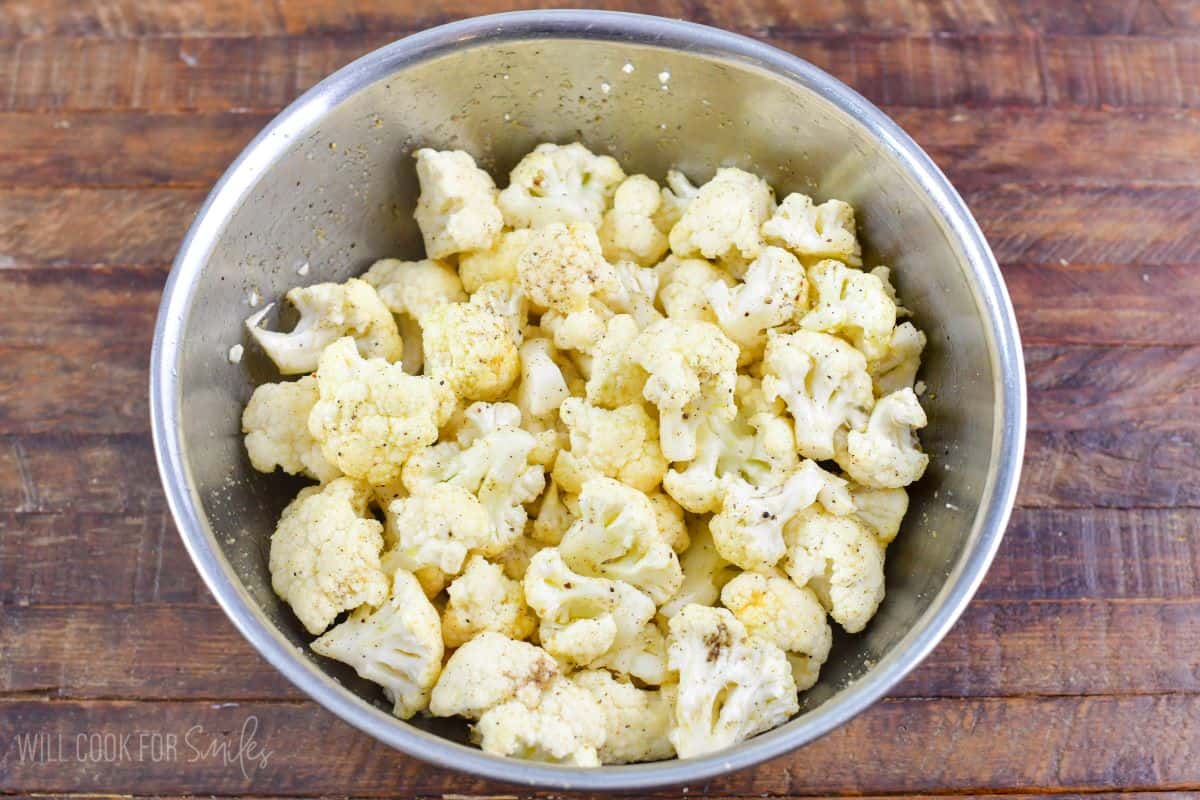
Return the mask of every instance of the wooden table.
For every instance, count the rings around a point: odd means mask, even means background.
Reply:
[[[891,697],[812,747],[688,791],[690,796],[902,795],[1200,790],[1200,130],[1200,3],[1178,0],[1073,3],[1057,0],[608,1],[607,6],[693,19],[757,36],[817,63],[878,102],[923,144],[967,197],[1003,265],[1025,339],[1031,400],[1028,457],[1017,509],[998,558],[977,598],[945,642]],[[426,4],[396,0],[283,0],[262,4],[230,0],[0,0],[0,759],[0,793],[410,796],[506,793],[510,790],[409,760],[349,728],[296,692],[239,637],[201,585],[164,509],[148,433],[147,361],[160,289],[181,236],[209,187],[242,146],[287,102],[326,73],[384,42],[454,17],[509,8],[496,0]]]

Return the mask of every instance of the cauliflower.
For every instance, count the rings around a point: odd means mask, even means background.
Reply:
[[[421,190],[414,216],[423,237],[427,254],[431,258],[440,258],[460,252],[490,248],[503,226],[503,217],[496,203],[497,191],[491,176],[476,166],[474,159],[464,151],[438,151],[423,147],[415,152],[416,170]]]
[[[573,397],[563,401],[559,415],[569,431],[570,449],[559,452],[553,471],[554,480],[566,491],[575,494],[581,491],[584,483],[592,477],[608,476],[643,492],[649,492],[659,485],[667,466],[659,447],[657,425],[640,404],[621,406],[612,410],[595,407],[580,398]]]
[[[656,517],[659,534],[672,548],[677,554],[686,551],[690,545],[690,539],[685,520],[683,509],[668,495],[661,491],[654,491],[646,495],[652,506]]]
[[[451,265],[435,260],[426,260],[409,262],[396,259],[383,259],[375,262],[363,276],[362,280],[374,287],[383,303],[394,314],[407,316],[417,321],[424,313],[446,303],[467,301],[467,295],[457,273]]]
[[[731,288],[736,283],[730,274],[703,259],[681,259],[672,255],[657,266],[660,284],[658,299],[668,318],[680,320],[695,320],[717,323],[717,317],[711,305],[708,294],[713,284],[722,283]]]
[[[367,515],[368,489],[347,478],[338,478],[323,486],[304,488],[283,511],[270,543],[269,568],[274,592],[291,606],[297,617],[311,634],[320,634],[343,612],[364,604],[379,605],[387,598],[388,580],[380,565],[380,552],[383,546],[382,525]]]
[[[838,261],[826,260],[818,263],[809,270],[809,277],[815,293],[815,307],[802,318],[800,324],[806,330],[840,334],[853,344],[868,360],[876,360],[886,356],[896,318],[896,307],[877,275],[850,268]]]
[[[636,639],[655,612],[654,601],[624,581],[589,577],[576,573],[569,568],[556,548],[547,548],[536,553],[531,560],[523,582],[526,601],[540,618],[539,638],[544,648],[554,656],[579,666],[587,666],[615,648],[623,647]]]
[[[547,309],[541,320],[542,326],[552,333],[557,347],[589,352],[604,332],[604,321],[609,312],[596,299],[602,292],[621,291],[615,270],[603,258],[595,230],[585,223],[573,223],[568,225],[554,224],[537,231],[518,261],[518,272],[521,285],[535,309]]]
[[[796,517],[787,528],[788,553],[785,563],[786,572],[798,586],[811,588],[834,619],[849,633],[860,632],[874,614],[884,597],[884,545],[860,522],[851,516],[835,516],[813,507]]]
[[[761,231],[764,238],[770,243],[785,247],[798,256],[808,259],[838,259],[854,267],[861,267],[861,250],[856,234],[853,206],[839,200],[829,200],[817,206],[810,197],[799,193],[791,193],[783,200],[770,219],[763,223]]]
[[[462,574],[450,584],[447,590],[449,599],[442,619],[441,633],[447,647],[458,647],[485,631],[500,633],[514,640],[526,639],[535,629],[536,621],[525,604],[521,583],[505,576],[501,567],[491,563],[481,556],[475,555],[470,558]]]
[[[925,334],[917,329],[909,321],[899,325],[892,331],[886,353],[879,359],[868,363],[868,370],[873,382],[875,396],[880,397],[907,388],[913,388],[922,353],[927,342]]]
[[[571,394],[562,370],[556,361],[552,342],[543,338],[532,338],[525,341],[519,348],[521,375],[516,395],[516,402],[524,418],[541,421],[556,418],[561,405]]]
[[[516,581],[522,581],[532,557],[546,546],[528,536],[521,536],[507,549],[491,560],[502,568],[506,577]]]
[[[827,460],[834,457],[838,438],[846,429],[857,429],[865,424],[874,399],[865,359],[857,350],[834,336],[799,330],[793,334],[769,334],[764,357],[762,391],[767,400],[783,399],[793,420],[797,449],[808,458]]]
[[[586,384],[587,400],[594,405],[611,409],[626,405],[640,404],[647,374],[631,357],[631,348],[639,333],[639,326],[631,316],[620,314],[608,320],[605,334],[599,341],[592,355],[591,372]]]
[[[351,337],[362,356],[394,361],[402,357],[403,343],[392,315],[371,286],[363,281],[353,278],[341,284],[325,283],[291,289],[286,296],[301,316],[290,333],[263,330],[258,325],[270,309],[269,305],[246,321],[247,330],[284,375],[308,373],[316,369],[322,352],[341,337]]]
[[[445,304],[428,311],[422,318],[423,346],[426,374],[440,380],[445,380],[456,395],[468,400],[494,401],[500,399],[514,383],[520,372],[518,349],[512,340],[506,320],[479,304],[470,302]]]
[[[575,766],[599,766],[598,749],[603,745],[606,734],[606,712],[599,699],[588,690],[568,680],[560,680],[554,684],[532,705],[513,700],[491,708],[483,713],[472,732],[473,738],[484,751],[501,755]]]
[[[660,410],[660,442],[663,455],[670,461],[688,461],[695,457],[697,447],[696,434],[699,424],[707,415],[730,420],[736,413],[734,396],[738,350],[716,326],[705,322],[666,319],[652,325],[641,333],[631,348],[632,357],[649,375],[642,395]]]
[[[466,292],[475,292],[484,284],[499,281],[518,283],[518,260],[534,236],[534,231],[529,228],[502,232],[491,249],[471,251],[460,255],[458,263],[458,275]]]
[[[534,704],[548,688],[562,677],[556,661],[544,649],[528,643],[514,640],[496,632],[484,632],[459,647],[447,660],[431,693],[429,709],[434,716],[460,716],[476,720],[489,709],[515,699],[525,704]]]
[[[776,247],[766,247],[747,269],[742,282],[732,289],[722,280],[713,281],[706,290],[708,300],[722,330],[740,349],[739,364],[746,365],[761,357],[767,329],[789,322],[807,307],[807,280],[803,266],[788,252]]]
[[[668,249],[667,237],[656,224],[656,216],[663,202],[662,190],[654,180],[644,175],[634,175],[625,179],[616,190],[612,202],[612,208],[605,213],[598,232],[607,259],[611,261],[630,261],[644,267],[653,266]]]
[[[648,595],[659,606],[676,592],[682,581],[682,574],[676,554],[667,540],[659,533],[654,506],[644,493],[609,478],[595,478],[585,483],[579,496],[580,517],[563,536],[558,548],[565,563],[574,571],[590,577],[601,577],[624,581]]]
[[[828,657],[832,644],[832,631],[827,621],[825,609],[812,589],[799,587],[782,575],[745,572],[732,579],[721,591],[721,601],[746,628],[749,633],[771,642],[787,652],[799,691],[811,688],[817,679],[820,667]]]
[[[509,337],[518,348],[524,341],[524,332],[528,315],[528,300],[517,283],[505,281],[492,281],[477,288],[470,297],[471,305],[484,309],[501,319],[505,324]]]
[[[744,626],[727,610],[689,604],[670,620],[668,641],[669,665],[679,676],[679,685],[670,740],[681,759],[699,756],[730,746],[784,722],[799,710],[796,688],[787,658],[779,647],[765,639],[748,634]]]
[[[522,159],[510,174],[510,185],[499,193],[499,205],[507,225],[513,228],[540,228],[556,223],[586,222],[599,227],[606,207],[625,176],[616,160],[608,156],[596,156],[579,142],[563,146],[543,142]]]
[[[615,674],[634,678],[644,685],[657,686],[667,683],[669,676],[665,636],[653,620],[644,625],[636,637],[630,641],[617,644],[606,654],[591,663],[592,667],[608,669]]]
[[[687,207],[700,190],[692,184],[685,174],[675,170],[669,170],[665,181],[667,185],[661,189],[661,203],[655,217],[656,225],[662,230],[668,231],[678,223]]]
[[[879,540],[886,545],[895,539],[908,508],[908,494],[904,488],[874,489],[858,486],[851,486],[850,491],[855,510],[855,516],[874,531]]]
[[[655,308],[655,300],[659,286],[659,273],[654,269],[639,266],[631,261],[621,261],[612,265],[614,280],[612,284],[603,288],[599,294],[599,299],[605,309],[632,316],[640,329],[662,319],[663,315]]]
[[[677,224],[670,231],[669,239],[672,252],[683,257],[699,257],[736,263],[748,261],[758,256],[763,244],[759,228],[771,215],[774,208],[773,192],[767,183],[756,176],[736,168],[720,168],[708,183],[704,184],[688,204]]]
[[[915,431],[927,425],[927,417],[912,389],[906,388],[883,397],[877,402],[864,431],[852,430],[846,437],[845,449],[836,455],[837,462],[855,482],[871,488],[899,488],[915,482],[923,475],[929,460],[928,455],[920,451]]]
[[[312,643],[311,648],[320,655],[340,661],[354,668],[359,675],[380,685],[393,705],[393,714],[403,720],[426,708],[431,690],[440,675],[444,650],[437,612],[426,598],[416,578],[401,569],[393,575],[391,594],[379,608],[360,607],[344,622],[334,627]]]
[[[242,415],[242,429],[245,434],[245,446],[252,465],[256,470],[269,473],[279,467],[289,474],[304,474],[324,484],[342,474],[322,454],[319,443],[313,438],[308,429],[308,417],[319,396],[316,378],[305,376],[296,381],[262,384],[255,389]]]
[[[738,569],[721,557],[717,550],[710,531],[708,521],[703,519],[696,519],[691,523],[690,530],[691,546],[680,557],[681,567],[684,577],[683,582],[674,596],[659,609],[659,617],[668,620],[689,604],[712,605],[717,601],[724,585],[738,573]]]
[[[442,483],[426,487],[410,496],[393,500],[387,508],[385,530],[391,546],[390,554],[400,566],[413,572],[430,566],[446,576],[453,576],[461,572],[468,553],[473,551],[495,556],[508,544],[496,538],[494,529],[482,504],[470,491],[454,484]]]
[[[557,483],[552,480],[542,497],[530,531],[530,536],[540,543],[552,546],[557,546],[567,531],[578,518],[578,498],[560,491]]]
[[[398,475],[403,464],[412,454],[437,440],[439,427],[448,421],[455,408],[456,399],[450,388],[438,380],[405,374],[402,366],[377,358],[364,359],[358,353],[353,339],[346,337],[327,347],[321,357],[316,376],[320,397],[308,419],[310,433],[321,445],[324,457],[348,476],[364,479],[373,484],[387,484]]]
[[[673,690],[653,691],[641,690],[628,681],[619,681],[605,670],[583,670],[570,677],[572,682],[588,691],[599,700],[605,712],[606,736],[598,754],[602,764],[618,764],[662,760],[675,754],[668,738],[672,720]]]

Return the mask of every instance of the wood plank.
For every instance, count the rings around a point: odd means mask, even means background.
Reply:
[[[162,509],[165,503],[156,468],[150,435],[143,434],[98,436],[50,434],[33,436],[0,436],[0,512],[62,512],[127,514]]]
[[[888,793],[898,786],[909,792],[1109,791],[1116,785],[1127,790],[1189,788],[1200,784],[1200,696],[1168,695],[1113,698],[1056,698],[1008,700],[890,700],[882,702],[828,736],[777,760],[696,786],[698,792],[721,795],[814,795]],[[18,758],[9,744],[9,768],[0,772],[0,790],[37,792],[90,791],[155,793],[177,791],[182,784],[193,794],[239,794],[269,791],[280,794],[394,795],[399,787],[412,794],[497,793],[512,789],[432,767],[402,755],[356,731],[311,704],[57,702],[7,701],[0,716],[0,740],[10,744],[18,734],[44,733],[67,747],[61,764]],[[85,763],[74,758],[75,738],[82,732],[125,734],[140,731],[172,733],[178,738],[178,759]],[[199,754],[210,753],[209,744],[226,742],[225,752],[234,753],[249,729],[267,761],[244,759],[246,772],[219,757],[190,759],[184,738],[190,729]],[[871,758],[847,758],[846,753],[871,753]]]
[[[1200,103],[1200,40],[1193,38],[1178,39],[1114,37],[1095,38],[1057,37],[1045,41],[1042,47],[1045,100],[1052,105],[1073,104],[1099,108],[1124,107],[1197,107]]]
[[[562,800],[562,793],[530,792],[514,789],[500,794],[464,794],[460,792],[442,795],[440,800]],[[1086,800],[1196,800],[1197,793],[1193,792],[1153,792],[1089,793]],[[995,794],[961,793],[953,796],[962,800],[1083,800],[1080,794],[1050,792],[1034,794]],[[151,800],[143,795],[116,795],[99,793],[79,794],[58,793],[42,794],[16,794],[5,796],[20,800]],[[869,795],[853,794],[855,800],[944,800],[946,795],[924,794],[903,794]],[[745,800],[745,796],[710,794],[702,788],[687,795],[708,800]],[[636,796],[640,798],[679,798],[683,794],[678,790],[640,791]],[[789,793],[766,795],[774,800],[810,800],[815,795]],[[611,794],[573,793],[569,795],[574,800],[610,800]],[[192,800],[191,796],[156,795],[152,800]],[[287,800],[283,797],[255,795],[256,800]],[[821,796],[843,796],[835,793]]]

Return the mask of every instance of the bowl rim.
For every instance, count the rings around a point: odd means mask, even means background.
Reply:
[[[1026,390],[1021,345],[1014,312],[994,256],[964,201],[924,151],[886,115],[847,85],[804,60],[749,37],[690,22],[622,12],[579,10],[507,12],[457,21],[413,34],[362,56],[318,83],[287,107],[245,148],[212,189],[182,242],[165,285],[155,329],[150,368],[150,404],[154,449],[168,504],[186,548],[207,586],[240,633],[293,684],[341,719],[390,746],[426,762],[506,783],[566,790],[628,790],[653,788],[712,778],[782,755],[832,731],[880,699],[933,649],[959,617],[980,584],[998,548],[1014,502],[1022,464],[1026,422]],[[898,160],[926,194],[958,250],[982,316],[993,364],[996,401],[991,465],[973,527],[958,562],[920,619],[874,667],[821,705],[779,727],[722,751],[699,758],[596,768],[563,767],[500,757],[447,740],[402,722],[345,689],[306,658],[270,622],[238,580],[201,513],[202,507],[183,454],[179,369],[182,336],[198,279],[228,218],[295,139],[319,121],[325,112],[363,87],[402,68],[465,47],[532,39],[596,39],[695,52],[756,67],[816,92],[861,123]]]

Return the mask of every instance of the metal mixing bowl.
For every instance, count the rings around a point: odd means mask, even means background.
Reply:
[[[566,11],[498,15],[442,26],[382,48],[338,71],[291,105],[248,146],[210,194],[182,245],[164,292],[153,349],[150,389],[155,446],[166,493],[184,542],[207,584],[238,629],[281,672],[330,711],[376,738],[421,759],[500,780],[551,787],[614,790],[700,780],[784,753],[834,729],[884,695],[937,644],[968,603],[998,547],[1013,501],[1024,447],[1025,391],[1021,351],[1012,309],[992,254],[961,198],[924,153],[890,120],[856,93],[812,65],[747,38],[696,25],[637,15]],[[256,297],[277,300],[290,286],[352,277],[380,256],[418,257],[422,246],[411,215],[417,193],[411,151],[420,146],[466,149],[501,180],[519,157],[541,141],[574,141],[617,157],[626,170],[660,178],[673,166],[702,182],[720,165],[737,165],[764,176],[781,196],[791,191],[845,199],[856,207],[868,264],[891,264],[902,299],[929,338],[923,370],[930,423],[922,438],[933,459],[927,476],[913,488],[911,510],[899,538],[888,550],[886,601],[864,634],[838,637],[830,660],[794,721],[726,751],[692,760],[592,769],[558,767],[493,757],[465,745],[465,725],[445,720],[399,721],[387,713],[377,689],[305,648],[309,638],[271,590],[266,566],[268,543],[278,512],[300,485],[290,478],[254,473],[241,447],[240,412],[255,385],[278,376],[247,340],[242,325]],[[233,365],[227,355],[234,344],[246,344],[245,360]]]

